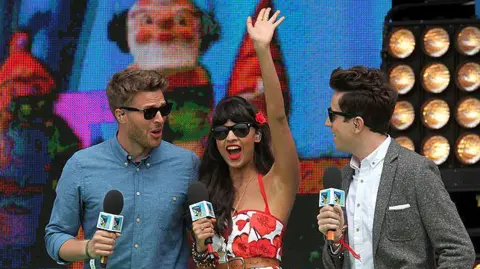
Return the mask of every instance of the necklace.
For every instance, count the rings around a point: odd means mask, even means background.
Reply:
[[[237,209],[238,207],[241,203],[248,187],[248,186],[250,183],[255,177],[252,177],[247,183],[243,191],[242,195],[241,195],[239,200],[237,204],[234,208],[234,212],[237,212]]]
[[[232,255],[230,250],[228,248],[228,241],[229,235],[225,234],[223,235],[224,239],[224,244],[222,244],[221,250],[219,254],[222,257],[228,262],[229,260],[229,255]],[[235,207],[234,206],[233,212],[237,212],[237,209],[238,207],[241,203],[248,187],[248,186],[255,177],[253,176],[247,183],[245,187],[241,196],[240,197],[239,201]],[[228,231],[228,230],[229,229],[225,230]]]

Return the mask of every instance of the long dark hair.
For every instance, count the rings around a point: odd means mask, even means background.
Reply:
[[[214,208],[217,220],[215,230],[220,234],[224,232],[227,226],[231,226],[231,213],[233,209],[233,203],[235,199],[235,191],[232,180],[229,173],[229,167],[221,155],[217,147],[215,139],[210,131],[208,138],[208,143],[200,166],[199,177],[200,181],[206,184],[210,196],[210,200]],[[261,133],[261,141],[254,144],[254,162],[257,171],[264,175],[270,170],[274,162],[274,158],[270,147],[271,143],[270,130],[268,124],[259,125],[255,119],[256,109],[242,97],[235,96],[233,97],[225,97],[218,103],[213,114],[212,127],[225,124],[228,120],[235,122],[247,122],[252,123],[256,131]]]

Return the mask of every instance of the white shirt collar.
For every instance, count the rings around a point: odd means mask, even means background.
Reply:
[[[360,170],[360,167],[363,166],[367,165],[373,168],[384,159],[388,150],[389,146],[391,142],[391,138],[392,137],[388,136],[387,137],[376,149],[360,162],[358,158],[356,156],[352,156],[351,160],[350,161],[350,167],[356,170],[356,171]]]

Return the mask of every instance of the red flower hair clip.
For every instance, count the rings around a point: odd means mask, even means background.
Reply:
[[[264,114],[260,111],[256,113],[255,118],[256,122],[261,125],[265,124],[267,123],[267,119]]]

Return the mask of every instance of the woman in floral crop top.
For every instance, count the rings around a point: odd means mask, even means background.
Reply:
[[[288,123],[280,84],[270,50],[270,44],[276,27],[283,21],[284,17],[278,18],[280,11],[275,12],[271,17],[271,8],[260,10],[257,20],[247,19],[247,29],[259,62],[265,96],[268,119],[243,98],[237,96],[223,98],[218,104],[213,115],[212,126],[208,139],[208,144],[200,168],[200,179],[207,187],[215,211],[216,219],[202,219],[193,223],[193,232],[195,239],[193,256],[198,268],[279,268],[282,252],[282,239],[290,212],[293,205],[300,178],[300,167],[295,145]],[[214,255],[208,255],[204,239],[213,237]]]

